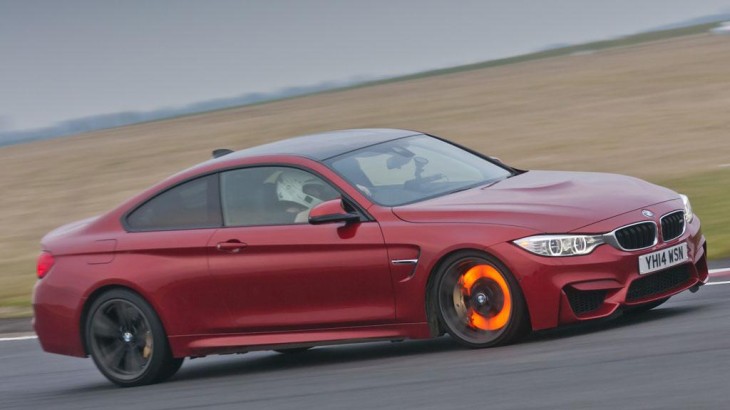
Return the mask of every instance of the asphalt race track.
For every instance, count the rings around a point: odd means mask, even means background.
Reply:
[[[397,343],[375,343],[318,348],[298,355],[285,355],[269,352],[213,357],[186,361],[179,373],[167,383],[128,389],[115,388],[98,373],[90,359],[78,359],[43,353],[35,339],[0,342],[0,408],[137,409],[187,408],[344,409],[400,409],[407,408],[470,409],[657,408],[728,408],[730,404],[730,285],[730,277],[712,279],[719,284],[703,287],[696,295],[685,291],[661,307],[632,318],[624,317],[539,333],[520,344],[496,349],[470,350],[462,348],[446,336],[435,340]]]

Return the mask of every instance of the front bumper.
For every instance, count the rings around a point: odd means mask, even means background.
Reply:
[[[635,306],[669,297],[708,280],[708,269],[706,259],[706,241],[700,230],[700,221],[696,216],[680,237],[667,242],[660,241],[651,248],[635,251],[623,251],[608,245],[602,245],[586,256],[554,258],[534,255],[510,243],[499,244],[487,250],[506,264],[519,281],[528,307],[533,330],[545,329],[580,321],[610,316],[623,306]],[[639,274],[638,257],[682,243],[687,242],[689,259],[686,263],[643,275]],[[628,223],[623,217],[611,222],[618,226]]]

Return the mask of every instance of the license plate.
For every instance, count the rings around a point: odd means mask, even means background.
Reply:
[[[639,256],[639,274],[645,274],[650,273],[683,263],[689,259],[687,242],[659,251]]]

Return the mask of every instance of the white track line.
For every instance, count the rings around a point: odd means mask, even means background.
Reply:
[[[730,268],[722,268],[720,269],[710,269],[709,272],[710,275],[726,272],[730,273]]]
[[[9,341],[15,341],[24,340],[37,339],[37,336],[33,335],[34,336],[24,336],[14,337],[0,338],[0,342]]]
[[[721,281],[717,282],[709,282],[705,284],[706,286],[717,285],[721,285],[730,284],[730,281]]]

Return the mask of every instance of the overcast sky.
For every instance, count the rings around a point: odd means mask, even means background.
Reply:
[[[128,110],[146,110],[167,106],[177,106],[208,99],[277,90],[289,86],[314,84],[331,80],[346,80],[358,76],[389,76],[527,53],[556,43],[579,43],[632,33],[696,17],[730,11],[730,0],[507,0],[481,1],[381,0],[266,0],[236,1],[134,0],[114,1],[92,0],[0,0],[0,130],[34,128],[77,117]]]

